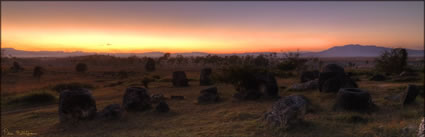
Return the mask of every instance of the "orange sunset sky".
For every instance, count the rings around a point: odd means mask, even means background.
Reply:
[[[68,2],[63,1],[51,2],[1,2],[1,48],[12,48],[33,51],[75,51],[98,52],[145,52],[158,51],[175,53],[180,52],[236,53],[245,52],[259,52],[270,51],[274,52],[299,50],[306,51],[319,51],[335,46],[351,44],[374,45],[388,47],[401,47],[415,49],[423,49],[424,43],[424,2],[326,2],[202,2],[191,1],[177,2],[148,2],[138,1],[116,2],[100,1],[84,2],[80,1]]]

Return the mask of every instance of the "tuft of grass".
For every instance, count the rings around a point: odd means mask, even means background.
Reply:
[[[58,92],[59,94],[62,90],[69,89],[71,90],[76,89],[85,88],[90,89],[94,89],[94,86],[90,84],[78,83],[79,82],[75,82],[71,83],[63,83],[55,85],[52,89],[53,90]]]

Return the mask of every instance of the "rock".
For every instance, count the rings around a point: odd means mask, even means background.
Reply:
[[[145,88],[137,87],[130,87],[128,88],[127,88],[123,98],[123,105],[125,110],[130,111],[144,111],[152,108],[151,101],[150,97],[147,90]]]
[[[300,82],[302,83],[313,80],[319,78],[319,74],[320,72],[316,70],[314,71],[305,71],[301,73]]]
[[[168,111],[170,110],[168,104],[164,101],[163,101],[159,102],[159,103],[156,107],[156,111],[162,113],[170,112]]]
[[[424,118],[423,118],[420,124],[418,129],[418,133],[417,136],[420,137],[424,137],[425,135],[424,120]]]
[[[374,81],[385,81],[386,79],[387,78],[383,75],[379,74],[376,74],[372,76],[369,80]]]
[[[358,87],[356,83],[356,82],[346,75],[345,76],[344,70],[343,68],[335,64],[330,64],[326,66],[325,66],[321,73],[319,75],[319,91],[322,92],[338,92],[340,88],[356,88]]]
[[[236,86],[237,93],[233,95],[233,97],[238,99],[247,100],[259,99],[260,97],[271,98],[277,98],[278,96],[278,88],[276,80],[272,74],[268,73],[263,73],[261,74],[256,74],[254,78],[249,81],[250,84],[240,85]]]
[[[59,114],[60,122],[75,121],[84,120],[88,120],[93,119],[96,115],[96,103],[92,95],[90,90],[82,88],[79,89],[65,90],[64,90],[60,93],[59,104]]]
[[[178,87],[185,87],[189,86],[188,84],[188,80],[184,71],[175,71],[174,73],[173,71],[173,76],[172,83],[173,81],[173,86]]]
[[[370,112],[375,106],[369,93],[368,92],[361,89],[355,88],[341,88],[338,93],[337,95],[336,102],[333,109],[337,110],[341,109],[346,110],[364,112]]]
[[[166,99],[163,94],[153,94],[151,97],[151,102],[154,103],[158,103],[165,100]]]
[[[410,124],[401,129],[401,134],[400,132],[401,136],[399,137],[405,137],[410,136],[408,135],[414,133],[414,132],[416,129],[416,125],[412,124]]]
[[[210,76],[212,73],[212,69],[210,68],[205,68],[201,70],[200,77],[200,84],[201,86],[205,86],[212,85],[212,79],[211,81]]]
[[[405,92],[402,94],[403,102],[404,105],[411,104],[414,102],[415,102],[416,98],[419,93],[419,88],[415,85],[408,85],[408,87],[407,87]]]
[[[283,128],[289,128],[299,123],[303,120],[304,116],[307,112],[310,103],[306,97],[299,95],[293,95],[291,96],[287,96],[283,98],[278,100],[277,102],[273,104],[272,109],[270,112],[265,113],[264,118],[267,123],[273,126],[277,126]]]
[[[145,69],[148,71],[155,71],[155,63],[154,59],[150,58],[148,58],[146,64],[145,65]]]
[[[116,119],[120,119],[122,117],[122,113],[123,109],[121,108],[120,104],[113,104],[106,106],[99,114],[101,118],[111,120]]]
[[[171,96],[171,99],[174,100],[184,100],[184,96]]]
[[[312,80],[307,82],[295,84],[287,90],[294,91],[300,91],[309,90],[313,90],[318,88],[318,79],[314,79],[316,80]]]
[[[201,95],[198,98],[198,103],[203,104],[209,103],[213,103],[218,102],[220,98],[216,87],[211,87],[200,91]]]
[[[322,70],[322,72],[330,72],[342,75],[346,75],[345,74],[344,68],[336,64],[329,64],[325,66]]]
[[[274,76],[270,73],[266,73],[262,74],[258,74],[256,78],[259,83],[259,90],[265,97],[274,98],[278,96],[278,89],[277,82]]]

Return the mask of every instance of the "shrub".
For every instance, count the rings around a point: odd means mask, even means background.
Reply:
[[[48,104],[53,103],[56,101],[56,97],[52,93],[44,91],[39,91],[35,92],[32,92],[21,95],[14,97],[9,101],[8,100],[8,104],[22,104],[29,105],[44,104]]]
[[[21,65],[17,62],[13,62],[13,64],[11,68],[10,67],[11,72],[15,72],[14,73],[23,71],[24,70],[22,66],[21,68]]]
[[[309,60],[300,58],[300,53],[298,52],[290,52],[285,54],[285,57],[283,61],[277,64],[277,68],[280,70],[287,71],[298,69],[304,68],[305,63]]]
[[[40,79],[41,77],[44,73],[43,71],[45,70],[41,67],[40,66],[36,66],[33,71],[33,77]]]
[[[87,66],[85,63],[79,63],[75,66],[77,67],[75,68],[77,72],[82,72],[80,73],[86,72],[88,67]]]
[[[66,83],[58,84],[51,89],[60,93],[62,91],[67,89],[72,90],[83,88],[91,89],[95,89],[93,88],[95,87],[90,84],[86,84],[74,82],[72,83]]]
[[[228,83],[233,85],[236,86],[240,85],[246,87],[254,86],[257,84],[255,83],[250,83],[256,81],[255,78],[255,74],[266,72],[266,69],[265,69],[251,65],[234,65],[230,66],[222,68],[222,73],[217,77],[217,81],[223,82],[224,83]]]
[[[375,69],[378,71],[390,73],[394,73],[398,74],[400,73],[406,68],[407,62],[408,53],[407,53],[406,49],[401,48],[397,48],[389,51],[386,51],[381,54],[380,57],[375,60],[376,64]]]
[[[261,55],[257,56],[254,60],[254,64],[258,66],[268,66],[269,65],[269,61],[264,55]]]
[[[145,65],[145,69],[148,71],[155,71],[155,63],[154,59],[150,58],[148,58],[146,64]]]

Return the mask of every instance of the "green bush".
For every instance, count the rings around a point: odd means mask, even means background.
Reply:
[[[82,88],[93,89],[94,89],[94,86],[90,84],[86,84],[74,82],[72,83],[63,83],[55,85],[55,86],[51,89],[60,93],[61,91],[66,89],[73,90]]]

